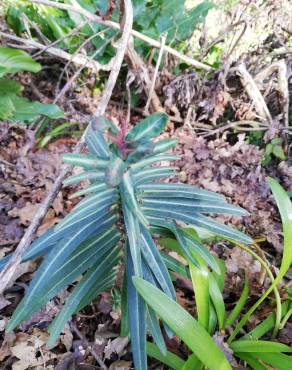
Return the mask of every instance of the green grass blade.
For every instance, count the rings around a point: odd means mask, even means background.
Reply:
[[[249,364],[253,370],[268,370],[268,368],[261,363],[253,356],[249,353],[237,353],[236,355],[241,359]]]
[[[285,352],[292,353],[292,348],[284,344],[276,342],[260,340],[239,340],[231,343],[230,347],[235,353],[238,352],[280,352]]]
[[[152,307],[167,324],[192,350],[199,359],[211,370],[230,370],[232,369],[228,361],[225,356],[208,333],[189,313],[180,307],[177,303],[173,301],[158,289],[149,283],[137,277],[133,277],[133,282],[136,288],[150,307]]]
[[[186,362],[173,353],[169,351],[166,352],[165,356],[161,354],[161,353],[157,345],[153,343],[147,342],[146,347],[148,356],[152,357],[169,367],[170,369],[177,370],[181,370],[185,363]]]
[[[249,285],[248,276],[246,272],[245,275],[244,286],[241,294],[240,297],[235,306],[227,318],[225,323],[225,327],[230,326],[231,326],[238,317],[244,306],[248,298],[249,292]]]
[[[288,195],[278,182],[273,179],[269,177],[268,181],[278,206],[281,217],[283,227],[284,239],[284,243],[282,260],[280,268],[278,273],[273,282],[263,295],[260,298],[248,311],[242,318],[235,328],[232,334],[229,339],[230,344],[248,320],[252,314],[257,308],[268,296],[272,292],[274,288],[281,280],[285,275],[291,266],[292,260],[292,204]],[[279,319],[282,315],[280,314],[276,323],[275,322],[274,335],[275,335],[280,325]]]
[[[217,316],[220,331],[222,328],[223,330],[225,315],[225,306],[222,294],[219,287],[217,282],[213,274],[211,272],[209,275],[209,291],[210,297],[213,303]]]

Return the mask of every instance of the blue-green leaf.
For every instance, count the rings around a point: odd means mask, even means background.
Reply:
[[[168,116],[163,113],[157,112],[152,114],[134,126],[127,135],[126,138],[127,141],[138,141],[142,139],[144,139],[143,140],[152,138],[156,136],[162,132],[165,127],[168,120]]]
[[[141,297],[137,292],[134,286],[131,278],[135,275],[133,263],[130,251],[127,251],[127,271],[128,293],[128,311],[130,327],[131,342],[132,352],[134,360],[135,368],[141,370],[147,370],[146,340],[145,303]]]

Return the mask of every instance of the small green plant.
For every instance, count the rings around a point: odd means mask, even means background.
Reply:
[[[19,96],[19,94],[23,89],[22,85],[18,82],[9,78],[3,77],[6,75],[15,73],[20,71],[39,72],[41,69],[41,65],[33,60],[29,54],[21,50],[4,47],[0,47],[0,119],[4,120],[23,121],[31,121],[41,115],[54,119],[63,117],[63,112],[56,104],[43,104],[37,101],[31,101],[23,97]]]
[[[265,146],[265,154],[264,158],[262,162],[263,165],[268,165],[271,161],[273,157],[275,157],[281,160],[286,160],[286,156],[283,149],[283,139],[278,137],[277,137],[273,139]]]
[[[229,359],[232,360],[232,352],[235,357],[246,362],[254,369],[267,369],[271,366],[280,370],[285,370],[291,367],[292,357],[284,353],[291,353],[292,349],[286,345],[268,340],[261,340],[268,332],[273,331],[272,338],[276,336],[279,329],[283,328],[292,313],[292,303],[291,294],[282,302],[277,303],[276,312],[271,314],[260,324],[237,340],[235,339],[254,311],[275,288],[277,284],[286,274],[292,263],[292,203],[284,190],[274,179],[269,179],[269,183],[277,203],[282,219],[284,235],[284,248],[281,266],[276,278],[274,278],[267,264],[247,246],[241,246],[258,260],[267,271],[271,281],[271,285],[267,291],[263,293],[259,300],[240,318],[240,314],[247,301],[249,293],[249,283],[246,275],[244,286],[240,297],[231,312],[227,316],[222,294],[224,283],[224,262],[217,260],[221,268],[219,274],[209,269],[205,261],[199,258],[200,267],[196,266],[189,260],[189,271],[179,262],[169,260],[169,267],[177,273],[192,280],[194,289],[197,315],[197,319],[194,318],[176,303],[172,301],[162,292],[152,285],[138,277],[133,277],[134,285],[150,307],[155,310],[160,317],[188,346],[194,353],[185,361],[170,352],[162,352],[159,347],[152,343],[148,343],[147,348],[148,354],[176,370],[197,369],[202,369],[206,366],[211,369],[232,369],[215,347],[211,336],[215,334],[225,348],[225,353],[230,355]],[[174,249],[180,254],[180,244],[178,240],[166,238],[159,243]],[[185,231],[197,242],[198,237],[193,230],[187,229]],[[226,336],[227,328],[231,329],[234,323],[236,324],[229,337]],[[216,328],[219,332],[215,333]]]
[[[112,121],[99,117],[92,122],[86,134],[86,141],[90,154],[64,154],[63,159],[66,163],[81,167],[85,170],[67,178],[63,184],[67,186],[86,181],[90,184],[85,188],[75,193],[76,197],[86,195],[64,220],[34,241],[23,257],[23,261],[45,254],[44,260],[36,272],[24,297],[15,311],[7,327],[8,332],[12,330],[51,299],[58,294],[61,289],[78,280],[64,306],[49,327],[50,336],[48,343],[49,347],[56,341],[65,324],[73,314],[79,311],[95,298],[98,293],[114,286],[117,267],[122,260],[126,266],[121,295],[122,318],[121,331],[124,336],[130,332],[135,369],[147,370],[146,345],[146,335],[147,329],[163,352],[166,350],[158,319],[150,304],[146,304],[136,291],[132,282],[132,276],[143,278],[165,293],[169,300],[175,302],[176,295],[167,266],[168,255],[160,253],[152,236],[175,235],[180,241],[181,253],[198,267],[203,260],[215,273],[220,274],[220,267],[216,260],[202,244],[192,239],[178,223],[181,222],[207,229],[215,233],[242,243],[252,243],[251,239],[241,232],[205,216],[204,213],[227,213],[245,216],[246,211],[237,206],[227,204],[223,196],[188,185],[179,183],[155,182],[159,179],[167,178],[175,174],[176,167],[170,166],[152,166],[162,161],[174,161],[178,158],[171,154],[161,154],[176,145],[176,139],[152,140],[163,131],[168,120],[164,113],[155,113],[140,122],[128,132],[126,121],[122,121],[120,130]],[[223,358],[221,351],[209,338],[209,342]],[[173,331],[166,325],[165,329],[170,337]]]

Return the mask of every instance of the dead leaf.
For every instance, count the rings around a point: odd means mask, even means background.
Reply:
[[[132,362],[120,360],[114,362],[110,365],[109,370],[129,370],[131,368]]]
[[[127,337],[118,337],[111,341],[110,339],[104,350],[105,357],[106,359],[110,359],[112,355],[112,354],[116,354],[120,357],[127,346],[129,342],[129,338]]]
[[[58,356],[44,348],[43,348],[48,338],[48,333],[42,331],[36,328],[35,328],[32,335],[27,335],[23,338],[19,339],[11,349],[12,354],[20,360],[12,364],[12,370],[25,370],[31,367],[41,366],[45,366],[47,361],[52,360]]]
[[[8,215],[15,218],[16,217],[20,218],[21,224],[25,225],[25,226],[29,225],[29,224],[34,216],[39,206],[39,204],[33,204],[29,202],[27,202],[25,206],[22,208],[14,208],[8,212]]]

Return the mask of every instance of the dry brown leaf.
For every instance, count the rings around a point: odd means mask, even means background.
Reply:
[[[33,204],[29,202],[27,202],[25,206],[22,208],[14,208],[8,212],[8,215],[15,218],[16,217],[20,218],[21,225],[22,224],[26,226],[29,225],[29,224],[34,216],[39,206],[39,204]]]
[[[12,364],[12,370],[25,370],[31,367],[41,366],[45,366],[47,361],[54,359],[56,356],[55,354],[43,348],[48,338],[48,334],[36,328],[35,327],[32,334],[18,339],[15,343],[15,345],[11,347],[11,351],[13,355],[19,359],[19,360]]]

